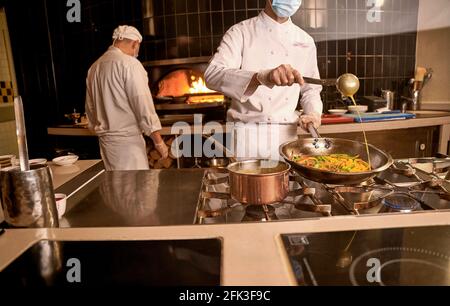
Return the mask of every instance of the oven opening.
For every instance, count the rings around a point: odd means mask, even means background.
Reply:
[[[199,71],[194,69],[177,69],[167,74],[158,82],[157,93],[157,98],[161,100],[171,100],[175,102],[191,104],[205,103],[224,102],[225,96],[206,87],[203,74]]]

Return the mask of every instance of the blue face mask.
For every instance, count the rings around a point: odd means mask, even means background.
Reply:
[[[297,12],[301,5],[302,1],[303,0],[273,0],[272,3],[272,8],[276,15],[281,18],[288,18],[292,16]]]

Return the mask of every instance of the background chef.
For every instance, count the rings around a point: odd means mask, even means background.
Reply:
[[[131,26],[120,26],[113,32],[113,45],[93,64],[89,70],[87,78],[86,111],[89,122],[89,128],[99,136],[101,154],[106,170],[145,170],[149,169],[148,159],[143,134],[151,137],[156,148],[163,158],[167,158],[168,150],[160,135],[161,125],[155,110],[149,86],[147,72],[137,58],[142,37],[138,30]]]

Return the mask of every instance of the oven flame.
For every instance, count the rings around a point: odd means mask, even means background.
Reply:
[[[190,94],[209,93],[214,93],[214,91],[209,89],[206,85],[206,84],[202,77],[199,77],[197,81],[195,77],[196,76],[191,76],[191,81],[192,81],[190,89],[189,87],[189,92]]]

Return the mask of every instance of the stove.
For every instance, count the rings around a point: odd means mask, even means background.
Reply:
[[[224,170],[212,169],[207,171],[203,179],[201,196],[198,203],[196,219],[197,224],[237,223],[246,222],[265,222],[317,218],[327,218],[345,215],[382,215],[392,213],[417,213],[429,211],[441,211],[450,210],[450,182],[444,179],[445,173],[432,170],[428,172],[422,169],[427,169],[423,164],[415,163],[410,160],[397,160],[392,167],[375,178],[357,186],[332,186],[306,180],[293,171],[290,176],[290,191],[286,199],[281,202],[266,206],[244,205],[231,199],[229,192],[228,173]]]
[[[33,245],[17,258],[6,268],[0,272],[0,284],[1,288],[36,287],[84,288],[95,288],[113,286],[220,286],[222,253],[222,243],[220,239],[191,239],[189,240],[120,241],[57,241],[41,240]],[[78,265],[79,280],[69,280],[69,275],[78,275],[73,271]]]
[[[450,286],[450,226],[432,227],[345,232],[310,234],[294,234],[282,235],[283,244],[298,285],[303,286],[424,286]]]

